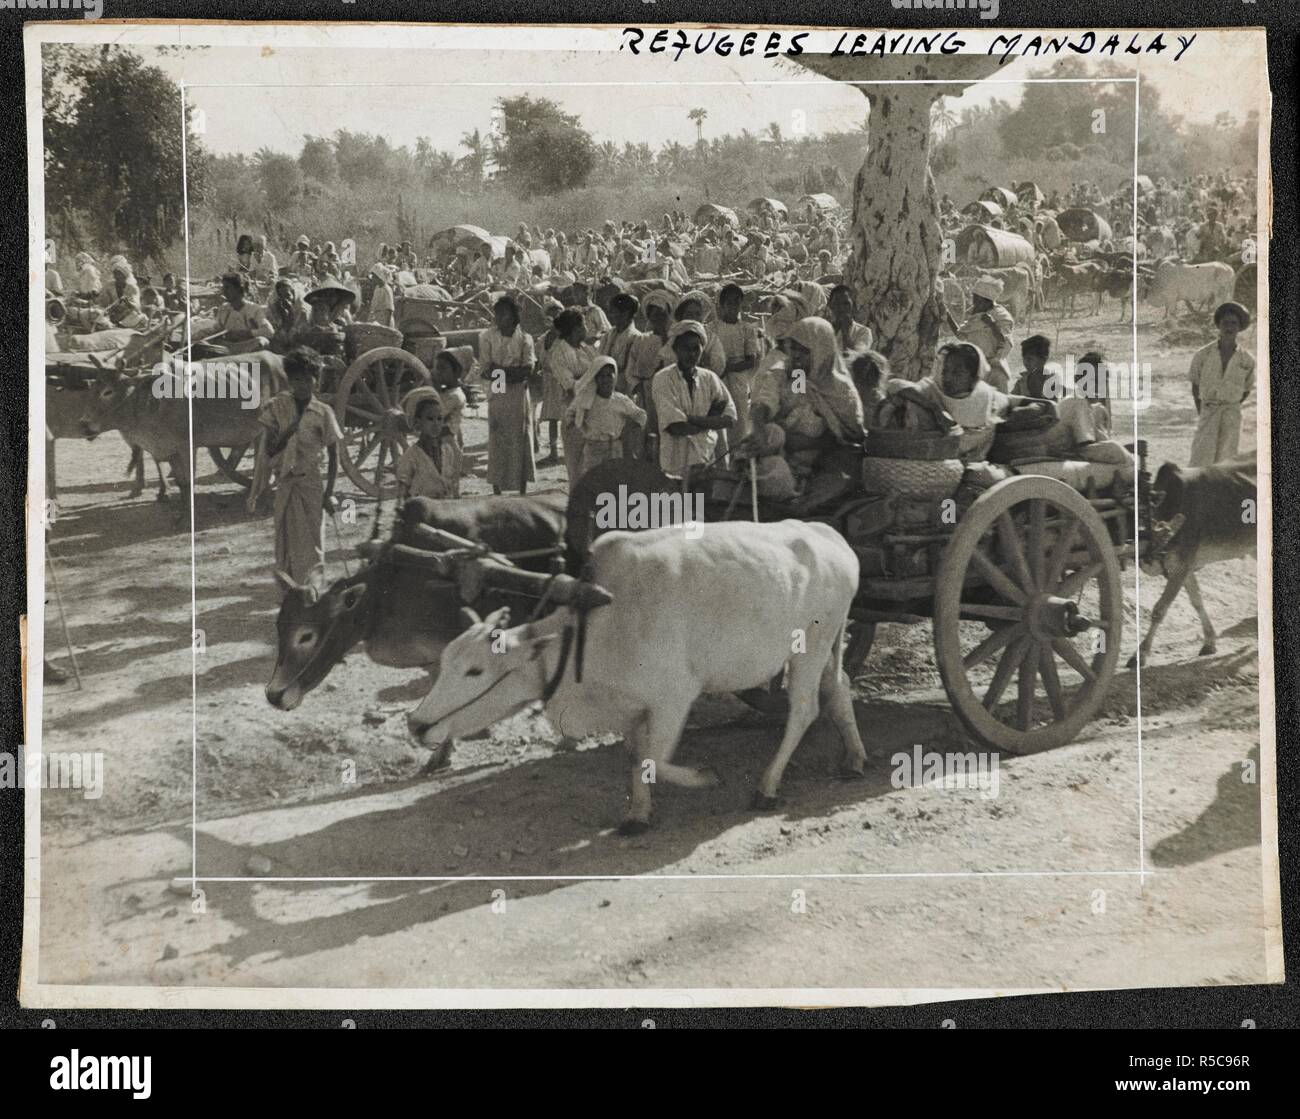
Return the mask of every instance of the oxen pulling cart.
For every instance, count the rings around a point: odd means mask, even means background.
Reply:
[[[932,623],[937,672],[957,718],[975,741],[991,749],[1025,755],[1069,743],[1098,715],[1116,671],[1123,637],[1124,601],[1121,570],[1146,552],[1150,531],[1150,500],[1143,445],[1139,443],[1138,495],[1115,481],[1115,468],[1090,463],[1043,460],[1001,470],[1006,476],[988,485],[960,479],[969,469],[937,485],[947,466],[938,460],[916,460],[891,491],[878,463],[907,460],[864,458],[864,484],[811,514],[797,502],[755,501],[745,474],[714,468],[694,472],[682,488],[648,464],[617,459],[597,466],[576,485],[568,506],[568,556],[581,556],[596,534],[592,512],[600,495],[621,491],[660,498],[664,509],[703,511],[705,520],[793,518],[830,524],[843,534],[860,558],[861,572],[845,656],[845,670],[856,676],[868,658],[878,623]],[[459,591],[462,604],[483,608],[486,594],[520,596],[537,611],[566,603],[582,611],[602,604],[598,587],[586,592],[568,576],[527,571],[467,540],[420,525],[409,545],[396,545],[408,562],[421,563]],[[765,689],[750,689],[739,697],[759,710],[779,715],[787,706],[779,677]]]

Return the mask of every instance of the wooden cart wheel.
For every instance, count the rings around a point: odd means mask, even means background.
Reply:
[[[252,476],[238,469],[248,449],[248,443],[227,448],[207,448],[210,458],[221,474],[229,480],[247,489],[251,486]]]
[[[395,468],[409,440],[405,416],[400,406],[401,398],[412,389],[431,384],[430,372],[415,355],[396,347],[377,347],[360,355],[345,372],[334,394],[333,407],[344,435],[340,456],[345,472],[354,485],[371,497],[393,497],[396,493]]]
[[[1019,476],[994,485],[965,513],[943,554],[937,575],[933,612],[936,659],[946,693],[958,718],[976,739],[990,747],[1019,755],[1067,744],[1097,714],[1116,669],[1122,640],[1123,604],[1120,570],[1105,523],[1085,498],[1063,482],[1040,476]],[[1013,698],[1003,700],[1014,677]]]

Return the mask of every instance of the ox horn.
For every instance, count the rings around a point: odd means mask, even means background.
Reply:
[[[277,569],[275,573],[276,579],[290,592],[301,592],[306,596],[309,602],[314,603],[319,599],[319,589],[312,583],[300,584],[294,581],[287,573]]]
[[[462,607],[460,613],[462,618],[467,625],[472,626],[481,624],[482,620],[476,611],[469,607]]]

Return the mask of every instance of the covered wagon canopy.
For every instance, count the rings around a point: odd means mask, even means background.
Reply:
[[[1142,174],[1138,174],[1135,179],[1137,190],[1140,195],[1145,195],[1155,191],[1155,185],[1149,176]]]
[[[750,201],[746,207],[748,211],[758,213],[765,212],[784,217],[788,215],[788,209],[785,204],[776,199],[767,197],[759,197]]]
[[[696,211],[693,220],[696,225],[708,225],[720,220],[733,227],[738,227],[740,223],[735,211],[727,207],[710,202],[702,204]]]
[[[962,209],[961,213],[981,221],[987,221],[1003,217],[1003,207],[996,202],[985,200],[978,200],[970,203]]]
[[[997,204],[1004,210],[1018,203],[1018,197],[1016,192],[1006,188],[994,186],[987,189],[980,195],[980,200]]]
[[[972,225],[961,231],[956,238],[958,258],[962,262],[973,263],[983,267],[1007,267],[1023,262],[1033,263],[1036,257],[1035,249],[1029,240],[1013,232],[984,225]]]
[[[464,224],[450,227],[434,233],[429,239],[428,248],[440,257],[454,255],[461,247],[471,253],[478,252],[488,252],[492,249],[493,236],[483,228],[473,225]]]
[[[1063,211],[1056,215],[1056,222],[1066,239],[1077,242],[1084,242],[1109,238],[1111,234],[1110,226],[1101,216],[1085,208],[1072,208]]]
[[[841,205],[832,195],[823,192],[804,195],[796,204],[796,212],[808,219],[831,214],[841,210]]]
[[[1043,205],[1046,199],[1044,192],[1032,181],[1025,181],[1016,185],[1015,191],[1017,198],[1021,204],[1037,208]]]

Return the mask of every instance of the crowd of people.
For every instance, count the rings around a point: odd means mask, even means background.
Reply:
[[[193,334],[234,354],[267,349],[283,354],[289,389],[267,403],[260,420],[266,432],[251,501],[275,478],[276,566],[296,582],[312,582],[323,572],[323,512],[332,509],[340,431],[333,412],[318,399],[323,367],[344,354],[349,325],[356,320],[397,327],[400,302],[414,289],[448,307],[490,309],[492,321],[476,346],[439,350],[431,379],[399,402],[415,439],[395,467],[402,496],[456,497],[464,469],[463,416],[474,387],[487,398],[487,481],[494,493],[527,492],[541,466],[564,462],[569,486],[605,459],[631,457],[655,463],[671,478],[713,464],[749,475],[759,495],[810,510],[853,485],[868,430],[895,427],[960,431],[962,458],[980,460],[1009,411],[1053,396],[1043,373],[1052,356],[1043,334],[1015,342],[1016,323],[993,276],[976,279],[962,322],[949,315],[934,371],[916,382],[894,378],[842,277],[852,269],[843,213],[814,207],[791,223],[782,206],[766,201],[743,215],[717,207],[665,214],[657,230],[645,222],[606,223],[574,234],[522,225],[511,238],[453,241],[422,261],[410,240],[380,246],[372,266],[358,270],[352,249],[300,236],[281,267],[264,237],[241,236],[230,270],[221,278],[221,302]],[[1239,443],[1242,403],[1254,386],[1254,359],[1235,339],[1251,320],[1246,308],[1229,302],[1213,313],[1219,338],[1196,353],[1188,375],[1201,420],[1191,454],[1194,465],[1233,456]],[[1175,186],[1161,182],[1145,193],[1138,224],[1173,222],[1198,254],[1223,252],[1234,236],[1253,228],[1253,191],[1224,173]],[[113,256],[105,283],[89,253],[76,257],[75,297],[102,306],[115,326],[141,326],[155,306],[183,308],[185,298],[168,275],[153,300],[146,300],[127,260]],[[1110,401],[1097,397],[1095,375],[1086,392],[1053,391],[1066,454],[1115,465],[1131,480],[1132,458],[1111,435]],[[1078,184],[1066,198],[1032,199],[1007,206],[994,221],[1038,239],[1037,215],[1061,207],[1117,207],[1092,184]],[[1075,368],[1102,370],[1105,356],[1091,352]],[[525,310],[541,313],[541,329],[524,329]],[[62,293],[62,281],[51,268],[46,289]],[[945,195],[940,220],[951,223],[955,209]],[[763,300],[743,308],[757,287]]]

